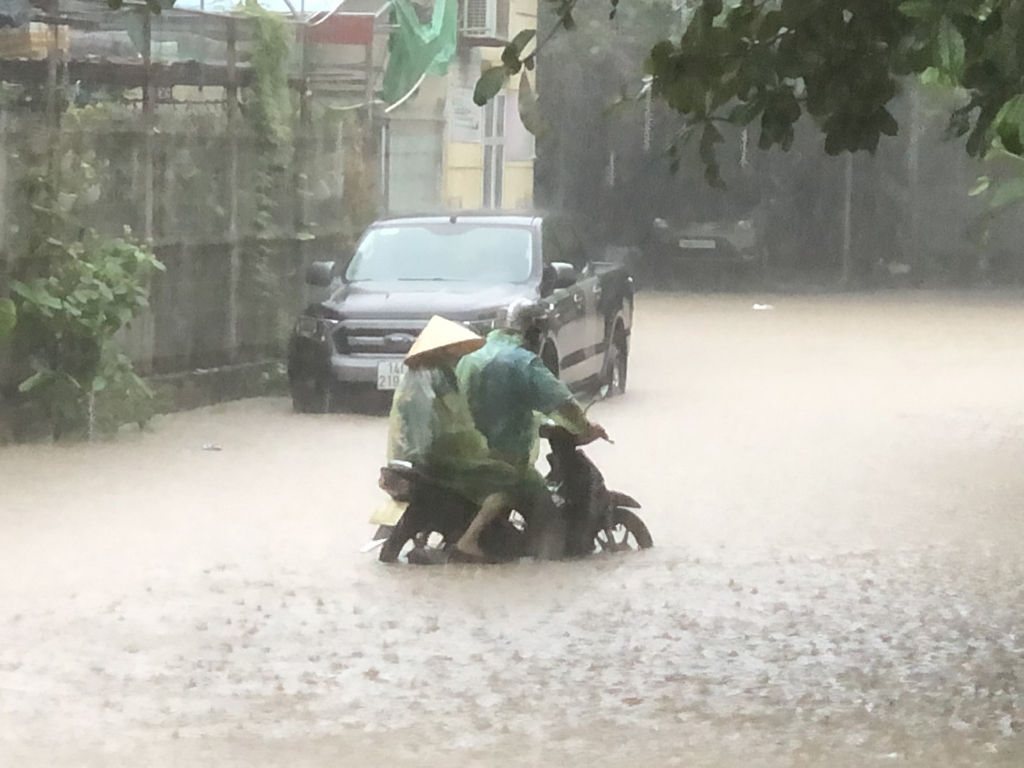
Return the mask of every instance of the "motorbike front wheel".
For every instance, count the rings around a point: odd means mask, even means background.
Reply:
[[[637,514],[626,508],[620,507],[613,510],[611,524],[606,528],[599,529],[594,535],[593,552],[612,552],[635,551],[652,547],[653,539],[647,527]]]

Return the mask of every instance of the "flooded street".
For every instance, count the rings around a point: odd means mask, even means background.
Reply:
[[[1024,752],[1024,298],[1008,294],[888,294],[865,297],[640,296],[626,397],[596,405],[592,412],[617,442],[589,449],[611,486],[637,496],[657,547],[647,552],[578,562],[427,569],[384,566],[357,551],[373,531],[365,520],[382,498],[375,482],[384,451],[385,420],[365,415],[298,416],[282,398],[246,401],[158,419],[152,431],[93,446],[0,448],[0,766],[481,766],[838,766],[1021,766]]]

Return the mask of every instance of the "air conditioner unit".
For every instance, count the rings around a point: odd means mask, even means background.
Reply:
[[[498,0],[462,0],[460,7],[461,11],[460,18],[460,32],[466,37],[488,37],[492,38],[497,36],[497,8]]]

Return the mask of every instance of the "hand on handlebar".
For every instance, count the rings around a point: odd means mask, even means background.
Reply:
[[[604,427],[599,424],[591,422],[588,433],[583,436],[582,444],[588,444],[600,439],[602,439],[610,443],[613,443]]]

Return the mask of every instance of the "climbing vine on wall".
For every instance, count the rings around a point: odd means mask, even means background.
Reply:
[[[272,266],[273,247],[270,240],[279,234],[278,220],[279,192],[286,180],[286,174],[291,158],[291,124],[293,112],[288,84],[287,65],[289,54],[289,32],[283,20],[265,10],[254,0],[245,0],[244,10],[250,19],[253,37],[250,61],[255,78],[243,106],[243,112],[256,145],[254,234],[256,238],[256,250],[247,261],[242,280],[251,287],[258,305],[275,307],[276,311],[258,318],[257,322],[267,323],[272,330],[281,325],[282,291]]]

